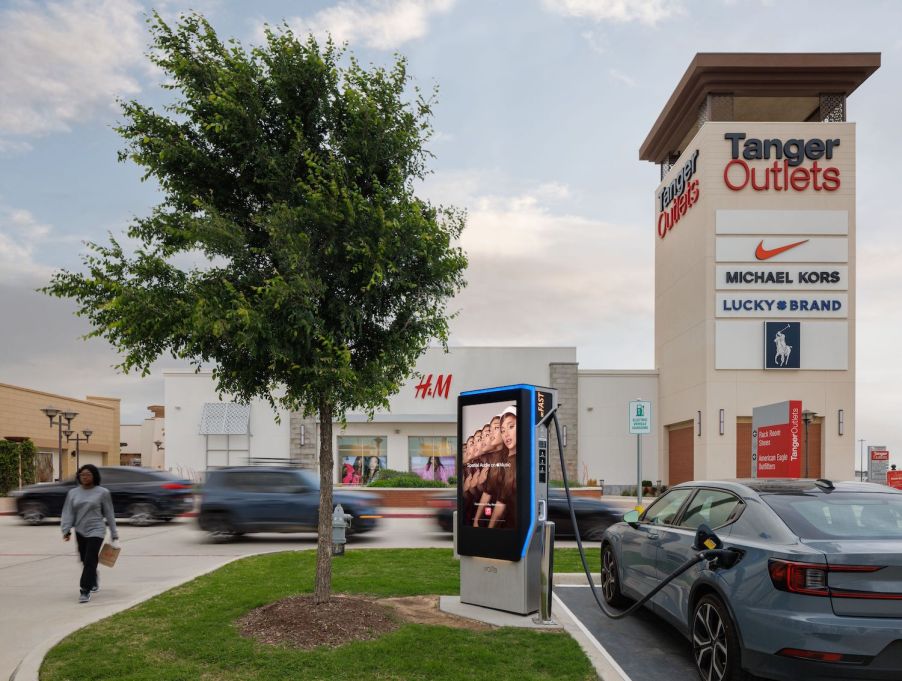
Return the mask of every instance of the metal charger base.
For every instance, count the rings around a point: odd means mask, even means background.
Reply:
[[[541,611],[536,623],[549,625],[553,623],[551,619],[551,587],[553,579],[553,557],[554,523],[541,523],[531,538],[525,556],[516,562],[473,556],[460,556],[460,599],[461,603],[523,615]]]

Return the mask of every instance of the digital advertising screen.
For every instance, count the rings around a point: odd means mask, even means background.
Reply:
[[[458,554],[518,561],[523,557],[528,536],[534,527],[534,514],[537,466],[534,455],[534,422],[537,406],[537,392],[533,386],[518,385],[461,393],[458,403],[458,489],[457,512]]]
[[[462,439],[467,438],[462,447],[463,521],[472,526],[502,531],[515,529],[517,525],[517,405],[515,400],[468,405],[462,408]]]

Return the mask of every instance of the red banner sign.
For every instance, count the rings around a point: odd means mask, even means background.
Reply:
[[[802,403],[798,400],[788,401],[788,422],[760,426],[757,430],[757,478],[798,478],[801,474],[801,421]]]
[[[902,489],[902,471],[898,470],[892,471],[887,471],[887,485],[896,489]]]

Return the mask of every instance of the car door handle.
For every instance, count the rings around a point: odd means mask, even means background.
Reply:
[[[649,537],[647,538],[651,540],[655,540],[659,539],[659,535],[656,533],[649,532],[647,536]]]

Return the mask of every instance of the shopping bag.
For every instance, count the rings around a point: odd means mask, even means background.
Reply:
[[[98,560],[99,564],[109,567],[113,567],[117,561],[121,548],[105,542],[100,551]]]

